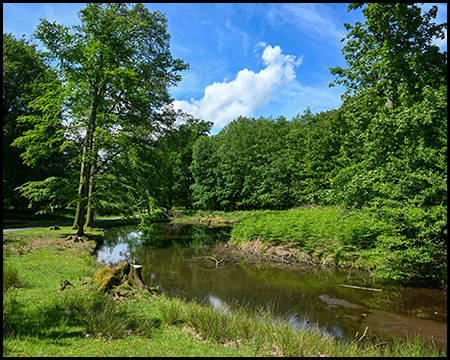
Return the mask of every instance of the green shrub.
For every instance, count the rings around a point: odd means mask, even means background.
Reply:
[[[433,286],[446,286],[447,282],[447,206],[438,206],[427,208],[420,208],[412,206],[405,206],[400,208],[383,207],[379,209],[372,209],[370,215],[391,226],[391,230],[377,237],[376,247],[370,252],[378,264],[375,275],[380,277],[400,280],[407,285]]]

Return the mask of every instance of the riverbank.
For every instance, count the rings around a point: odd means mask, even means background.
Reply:
[[[274,322],[270,309],[260,309],[259,313],[245,311],[245,305],[234,307],[232,316],[208,307],[162,296],[152,297],[142,293],[130,298],[114,298],[96,295],[94,286],[81,285],[91,278],[100,268],[92,254],[96,240],[103,236],[97,228],[87,233],[89,240],[75,243],[67,238],[73,231],[67,226],[57,231],[43,229],[3,234],[3,356],[279,356],[446,356],[446,354],[423,344],[417,339],[412,341],[394,340],[388,344],[362,334],[345,345],[316,331],[293,332],[286,322]],[[65,279],[73,285],[62,289]]]
[[[443,289],[447,288],[446,206],[440,206],[427,209],[407,207],[401,209],[388,207],[356,210],[349,211],[336,206],[306,206],[298,209],[273,211],[243,211],[227,213],[222,212],[178,211],[174,218],[179,221],[194,221],[213,225],[222,223],[233,224],[231,242],[247,250],[257,253],[281,256],[288,256],[292,259],[319,265],[346,267],[352,267],[369,270],[375,278],[404,285]]]

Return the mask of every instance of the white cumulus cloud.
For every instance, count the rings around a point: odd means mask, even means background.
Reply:
[[[216,82],[206,87],[204,92],[204,96],[199,100],[191,99],[189,102],[184,100],[180,101],[174,101],[174,106],[196,117],[209,121],[213,121],[216,127],[222,127],[232,120],[240,116],[251,116],[259,109],[266,105],[280,93],[290,83],[296,78],[295,69],[302,61],[302,57],[296,60],[295,56],[282,54],[282,49],[278,46],[273,47],[260,42],[257,47],[265,46],[262,56],[265,68],[256,73],[246,68],[238,72],[234,80],[227,82]]]

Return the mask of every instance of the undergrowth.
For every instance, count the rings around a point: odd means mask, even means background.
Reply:
[[[231,241],[240,244],[257,239],[273,245],[285,245],[290,244],[309,253],[314,261],[324,264],[358,267],[373,270],[374,277],[400,282],[406,285],[419,285],[429,287],[447,287],[447,251],[446,240],[447,234],[446,207],[441,206],[428,209],[415,208],[417,207],[368,209],[345,211],[337,207],[320,207],[313,209],[262,212],[248,217],[234,225],[231,236]]]

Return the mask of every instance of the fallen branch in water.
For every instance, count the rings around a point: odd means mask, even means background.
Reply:
[[[356,286],[340,284],[339,286],[351,288],[366,290],[373,291],[377,291],[382,292],[383,290],[381,289],[369,288]]]
[[[218,268],[220,263],[224,261],[225,259],[226,261],[226,257],[220,260],[217,260],[216,258],[209,256],[200,256],[202,257],[198,257],[191,259],[191,261],[198,260],[196,259],[208,258],[214,260],[216,264],[216,268]]]

